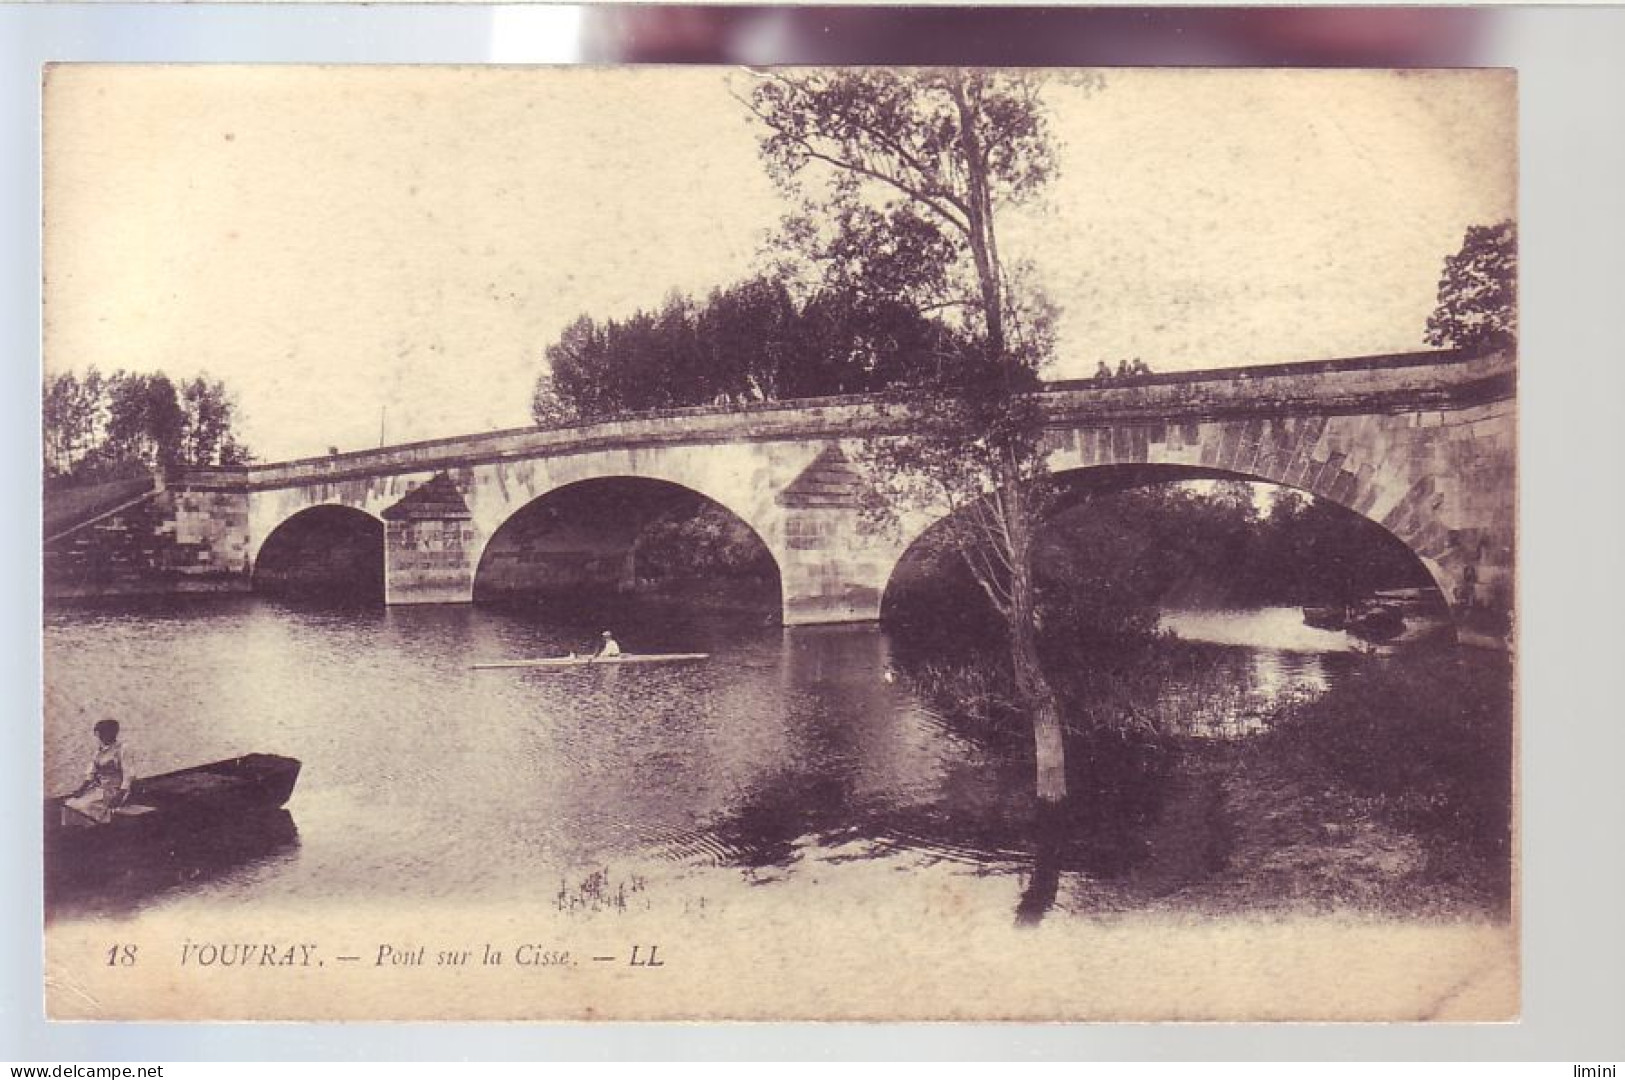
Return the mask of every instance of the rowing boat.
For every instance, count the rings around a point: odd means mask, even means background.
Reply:
[[[91,841],[125,844],[182,830],[209,828],[253,813],[280,809],[292,794],[301,766],[298,760],[270,754],[255,753],[164,774],[135,779],[128,799],[105,825],[63,823],[65,795],[45,799],[44,810],[47,849],[61,846],[80,847]]]
[[[301,768],[299,760],[257,753],[160,775],[135,778],[129,798],[105,825],[65,823],[62,795],[44,802],[44,893],[47,916],[66,910],[122,911],[170,888],[198,889],[200,883],[287,851],[298,844],[298,830],[285,804],[291,795]]]
[[[693,662],[708,659],[710,654],[700,653],[681,653],[677,654],[624,654],[612,657],[576,656],[527,659],[472,664],[473,669],[536,668],[563,668],[585,666],[606,666],[639,663]]]

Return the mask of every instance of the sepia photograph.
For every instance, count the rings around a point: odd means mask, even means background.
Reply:
[[[46,1015],[58,1020],[1513,1021],[1520,1015],[1518,764],[1518,77],[1501,69],[179,65],[62,63],[43,72],[43,933]]]

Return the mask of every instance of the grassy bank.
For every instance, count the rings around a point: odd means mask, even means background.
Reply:
[[[1505,914],[1511,896],[1513,722],[1510,666],[1503,655],[1442,648],[1371,660],[1320,698],[1290,707],[1269,733],[1232,748],[1233,762],[1221,762],[1226,806],[1238,840],[1230,864],[1279,881],[1282,892],[1314,903],[1345,903],[1431,914],[1471,911]]]
[[[1231,677],[1212,649],[1152,638],[1114,652],[1102,649],[1056,678],[1067,706],[1070,803],[1064,814],[1066,864],[1075,872],[1073,902],[1090,910],[1153,906],[1221,913],[1268,910],[1356,911],[1424,917],[1502,916],[1510,904],[1512,722],[1510,669],[1504,656],[1442,647],[1361,659],[1323,694],[1287,693],[1265,705]],[[916,690],[966,734],[1021,755],[1030,736],[1002,667],[958,661],[905,668]],[[1217,713],[1245,711],[1254,734],[1212,737]]]

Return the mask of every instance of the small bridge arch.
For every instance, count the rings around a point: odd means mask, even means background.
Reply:
[[[275,595],[341,597],[354,600],[383,600],[385,581],[384,522],[363,510],[337,503],[321,503],[292,513],[275,526],[256,550],[251,565],[251,586],[254,591]]]

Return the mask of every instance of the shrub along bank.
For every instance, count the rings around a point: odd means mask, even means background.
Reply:
[[[1365,658],[1320,696],[1290,696],[1277,703],[1262,732],[1225,739],[1191,734],[1190,710],[1227,707],[1226,673],[1212,662],[1213,650],[1160,636],[1100,645],[1057,679],[1066,704],[1070,800],[1064,816],[1075,847],[1087,854],[1074,863],[1093,878],[1090,903],[1171,905],[1216,913],[1277,909],[1354,910],[1412,915],[1504,915],[1510,905],[1512,720],[1510,667],[1504,655],[1443,647]],[[1016,709],[1006,668],[963,658],[902,665],[917,692],[965,735],[1023,753],[1031,732]]]

